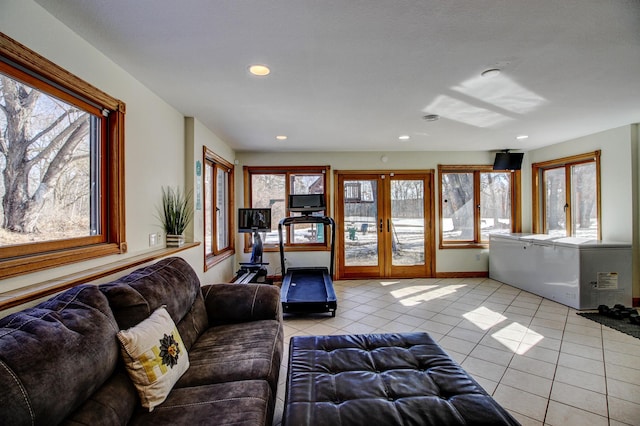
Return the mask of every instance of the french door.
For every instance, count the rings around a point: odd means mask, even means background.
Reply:
[[[362,172],[358,171],[335,171],[336,198],[335,209],[337,249],[337,279],[345,278],[410,277],[432,277],[434,272],[434,248],[433,171]]]

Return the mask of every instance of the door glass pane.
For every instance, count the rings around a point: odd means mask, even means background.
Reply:
[[[344,182],[344,238],[345,266],[378,266],[378,234],[377,230],[378,216],[377,211],[378,189],[376,180],[350,180]]]
[[[511,232],[511,173],[491,173],[480,173],[480,213],[481,241],[489,241],[489,234],[498,234]]]
[[[545,233],[556,236],[567,236],[565,209],[566,201],[566,188],[565,171],[564,167],[544,170],[543,176],[543,180],[545,196]]]
[[[391,222],[392,254],[392,266],[424,265],[425,259],[424,246],[425,225],[424,216],[424,182],[420,180],[391,180],[391,205],[392,215]]]
[[[585,238],[597,239],[598,235],[597,204],[596,194],[597,194],[596,163],[587,163],[571,166],[571,187],[572,235]]]
[[[442,233],[444,241],[474,241],[473,182],[473,173],[442,173]]]

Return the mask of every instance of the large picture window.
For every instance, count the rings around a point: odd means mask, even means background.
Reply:
[[[440,181],[440,247],[467,247],[484,246],[489,243],[490,234],[517,232],[520,228],[519,215],[519,197],[516,197],[520,176],[520,171],[493,171],[491,166],[448,166],[440,165],[439,169]]]
[[[0,188],[0,278],[92,258],[126,251],[124,223],[124,104],[93,87],[0,33]]]
[[[534,204],[534,232],[538,232],[561,237],[570,236],[592,239],[601,239],[600,218],[600,186],[599,182],[600,170],[600,150],[589,153],[538,163],[532,164],[534,188],[533,194]]]
[[[233,208],[234,168],[232,164],[217,155],[205,147],[204,152],[204,211],[205,271],[218,262],[234,253],[233,224]]]
[[[264,234],[262,238],[265,250],[274,250],[279,243],[278,230],[278,223],[282,218],[301,213],[290,213],[287,205],[288,195],[293,194],[324,194],[326,207],[329,207],[327,191],[329,166],[309,166],[307,167],[245,167],[245,206],[256,208],[270,208],[272,219],[272,231]],[[286,244],[294,249],[304,247],[305,250],[312,249],[326,249],[328,240],[325,236],[324,226],[320,224],[296,224],[284,230],[283,238]],[[247,235],[245,242],[245,250],[250,250],[250,240]],[[324,211],[317,214],[325,214]]]

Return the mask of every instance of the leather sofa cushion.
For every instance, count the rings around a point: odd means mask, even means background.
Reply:
[[[204,384],[256,379],[267,380],[274,394],[277,389],[277,382],[283,349],[282,326],[278,320],[260,320],[236,324],[220,325],[213,327],[203,333],[189,351],[190,368],[176,384],[176,387],[196,386]]]
[[[290,345],[290,359],[283,425],[351,425],[374,424],[420,425],[515,425],[519,424],[491,396],[440,348],[438,344],[426,333],[332,336],[293,336]]]
[[[174,389],[165,402],[150,412],[139,410],[134,415],[129,425],[133,426],[144,425],[189,425],[244,426],[269,425],[273,416],[273,405],[266,402],[274,398],[266,381],[255,381],[240,381],[228,383],[206,385],[187,388]]]
[[[140,403],[136,390],[133,385],[127,374],[123,369],[119,369],[99,390],[86,400],[82,406],[68,417],[62,424],[62,426],[85,426],[89,425],[112,426],[120,426],[128,423],[135,409]]]
[[[104,296],[95,285],[82,285],[69,290],[38,305],[10,315],[0,320],[0,423],[15,425],[58,424],[71,412],[77,409],[114,373],[119,357],[119,347],[116,339],[117,325]]]
[[[183,258],[169,257],[149,266],[141,268],[112,282],[100,286],[101,291],[106,295],[120,329],[127,329],[136,325],[150,316],[156,310],[164,304],[175,323],[188,351],[201,332],[209,328],[208,320],[201,291],[199,278],[191,266]]]
[[[243,285],[233,284],[215,284],[202,286],[202,291],[210,325],[214,325],[247,322],[266,319],[271,320],[282,320],[280,296],[280,289],[276,286],[264,284],[247,284]]]

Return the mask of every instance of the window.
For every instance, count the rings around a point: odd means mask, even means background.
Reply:
[[[328,185],[329,166],[310,166],[308,167],[245,167],[245,206],[256,208],[271,208],[272,214],[272,231],[262,236],[264,250],[273,250],[279,245],[278,224],[282,218],[292,215],[299,215],[300,213],[293,214],[288,211],[287,201],[290,194],[325,194],[325,205],[329,206],[326,189]],[[315,248],[324,249],[328,248],[325,236],[325,227],[321,224],[298,224],[290,226],[290,229],[283,229],[283,238],[286,244],[292,247],[302,247],[306,250]],[[245,252],[250,249],[250,238],[245,236]],[[325,211],[317,214],[325,215]]]
[[[489,241],[490,234],[516,232],[520,231],[519,208],[519,199],[516,194],[519,187],[520,171],[493,171],[491,166],[441,166],[439,167],[440,183],[440,247],[470,247],[485,246]]]
[[[534,187],[533,200],[533,207],[534,215],[533,224],[534,232],[544,233],[561,237],[572,236],[593,239],[601,239],[600,218],[600,150],[589,153],[538,163],[532,165]]]
[[[0,179],[0,277],[7,277],[88,259],[126,251],[124,219],[124,123],[125,105],[0,33],[0,168],[2,172]]]
[[[233,224],[233,208],[234,166],[205,147],[204,152],[204,213],[205,271],[218,262],[234,253]]]

